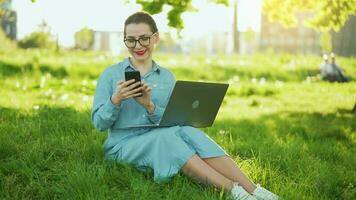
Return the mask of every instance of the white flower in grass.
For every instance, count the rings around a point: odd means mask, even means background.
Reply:
[[[68,94],[64,94],[59,98],[63,101],[65,101],[69,99],[69,95]]]
[[[22,88],[22,90],[25,90],[23,91],[27,90],[27,86],[23,85]]]
[[[217,63],[218,63],[219,66],[224,66],[225,65],[225,61],[220,59],[219,59]]]
[[[48,89],[45,93],[45,96],[50,96],[53,92],[53,90],[52,89]]]
[[[46,81],[46,77],[42,76],[41,79],[40,84],[40,88],[44,88]]]
[[[259,81],[260,86],[261,85],[265,85],[267,81],[266,80],[263,76]]]
[[[225,130],[219,130],[219,134],[223,135],[227,132]]]
[[[90,100],[88,99],[90,99],[88,95],[84,95],[82,98],[83,101],[86,102]]]
[[[234,76],[228,80],[228,83],[231,84],[238,82],[240,80],[239,77],[240,76]]]
[[[38,105],[34,105],[33,108],[35,110],[37,110],[41,107]]]
[[[96,86],[97,82],[97,80],[92,80],[92,82],[91,82],[93,86]]]
[[[16,88],[20,88],[21,86],[21,85],[17,80],[15,84]]]
[[[67,85],[68,84],[68,80],[66,79],[62,79],[62,84]]]
[[[105,60],[105,56],[103,55],[99,55],[101,56],[97,56],[96,59],[96,60],[101,61]]]
[[[256,78],[252,78],[251,81],[251,83],[255,84],[256,82],[257,84],[257,79]]]
[[[212,62],[211,58],[206,58],[205,61],[206,64],[211,64]]]
[[[278,87],[283,87],[284,86],[284,82],[279,80],[276,80],[275,85]]]
[[[82,84],[83,86],[87,86],[88,82],[88,81],[84,79],[83,81],[82,79]]]
[[[52,94],[51,97],[52,100],[55,100],[57,96],[54,94]]]
[[[310,77],[312,82],[316,82],[318,78],[316,77],[318,76],[312,76]]]

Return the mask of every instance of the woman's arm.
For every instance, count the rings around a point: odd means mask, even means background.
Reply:
[[[103,131],[113,126],[119,115],[122,108],[122,101],[123,101],[132,97],[140,96],[141,94],[142,87],[139,82],[135,83],[134,84],[134,80],[125,81],[121,80],[116,83],[116,87],[113,87],[113,79],[111,75],[114,73],[110,71],[113,68],[109,68],[101,75],[98,81],[94,98],[92,113],[92,120],[95,127],[100,130]]]
[[[175,83],[176,80],[174,76],[171,72],[167,71],[168,73],[166,74],[168,78],[168,81],[166,81],[172,83],[170,84],[169,85],[169,90],[167,90],[168,94],[166,98],[164,100],[163,106],[161,106],[156,102],[153,101],[154,107],[154,111],[151,113],[148,112],[147,115],[148,119],[153,123],[159,123],[159,122],[163,115],[165,108],[166,107],[173,90]]]
[[[111,68],[108,69],[104,71],[104,72],[99,78],[96,88],[91,116],[92,121],[95,127],[101,131],[107,130],[109,128],[113,125],[119,114],[121,109],[120,105],[116,105],[112,103],[111,99],[112,93],[113,95],[112,81],[113,81],[111,76],[110,75]]]
[[[161,107],[156,104],[154,104],[154,111],[151,113],[147,112],[147,116],[150,122],[151,121],[153,123],[159,123],[160,120],[163,114],[165,108]]]

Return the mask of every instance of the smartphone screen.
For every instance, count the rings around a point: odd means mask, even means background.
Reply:
[[[126,71],[125,74],[125,81],[128,81],[132,79],[135,79],[135,82],[133,83],[140,82],[141,82],[141,78],[140,73],[139,71]]]

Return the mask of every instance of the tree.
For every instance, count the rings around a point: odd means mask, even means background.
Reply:
[[[342,26],[346,23],[350,15],[356,15],[356,0],[320,0],[316,1],[302,0],[263,0],[263,11],[268,17],[272,21],[279,22],[286,27],[295,26],[297,22],[295,15],[298,12],[310,12],[314,14],[311,18],[305,21],[303,24],[314,29],[321,32],[327,32],[331,30],[338,32]]]
[[[75,48],[81,49],[84,50],[89,50],[92,46],[94,42],[94,35],[92,30],[86,27],[84,28],[75,33]]]
[[[150,0],[152,1],[146,0],[136,0],[136,3],[141,4],[143,10],[151,14],[156,14],[162,12],[163,6],[166,5],[170,6],[171,8],[167,15],[168,23],[169,26],[177,29],[178,32],[184,28],[184,23],[181,17],[182,13],[189,11],[196,11],[197,9],[192,6],[191,1],[193,0]],[[233,51],[238,53],[239,49],[239,35],[237,21],[237,4],[238,0],[234,0],[234,9],[233,29]],[[229,0],[208,0],[211,2],[228,6],[229,4]]]
[[[330,32],[332,30],[338,32],[342,26],[346,23],[350,15],[356,15],[356,0],[320,0],[316,1],[302,0],[291,0],[287,1],[283,0],[264,0],[263,5],[263,11],[268,17],[272,21],[279,22],[286,27],[291,27],[297,25],[297,20],[295,16],[298,12],[309,12],[313,14],[310,18],[303,22],[304,25],[313,29],[317,31],[321,32],[320,42],[322,50],[327,51],[332,51],[332,38]]]
[[[0,21],[1,19],[6,13],[7,12],[8,12],[6,8],[5,7],[6,1],[8,0],[0,0]]]
[[[187,11],[196,11],[196,7],[195,9],[191,4],[192,0],[136,0],[136,3],[141,5],[143,10],[151,14],[156,14],[162,12],[164,4],[165,5],[171,6],[171,10],[170,10],[167,15],[168,23],[169,26],[177,29],[178,31],[184,28],[184,23],[181,17],[182,13],[186,12]],[[229,0],[208,0],[211,2],[227,5]]]
[[[0,0],[0,18],[5,14],[7,13],[5,12],[8,12],[6,8],[6,4],[8,3],[8,0]]]
[[[237,11],[238,7],[238,0],[234,0],[233,15],[233,52],[238,53],[240,49],[239,33],[238,28],[238,15]]]
[[[166,5],[170,6],[171,8],[167,15],[168,22],[168,26],[175,28],[179,31],[178,32],[184,28],[184,23],[181,17],[182,13],[189,11],[194,11],[198,10],[191,5],[192,0],[137,0],[136,1],[137,4],[141,4],[143,10],[151,14],[156,14],[162,12],[163,6]],[[237,27],[238,27],[237,22],[237,4],[238,0],[234,0],[234,7],[233,32],[233,51],[238,53],[239,49],[239,33]],[[229,0],[208,0],[211,2],[228,6],[229,4]]]
[[[44,20],[42,23],[38,25],[38,30],[25,37],[18,42],[19,47],[27,49],[28,48],[34,48],[53,49],[58,48],[56,41],[52,38],[51,34],[51,30],[47,23]]]
[[[51,36],[48,32],[44,32],[36,31],[37,32],[33,32],[29,35],[22,39],[18,42],[19,47],[27,49],[28,48],[36,48],[51,49],[55,49],[56,45],[55,41],[51,38]]]

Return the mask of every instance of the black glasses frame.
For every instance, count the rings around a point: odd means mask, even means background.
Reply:
[[[127,39],[125,35],[125,37],[123,41],[124,41],[126,47],[129,48],[135,48],[137,44],[137,41],[141,46],[146,47],[150,45],[150,41],[152,36],[158,32],[154,32],[156,33],[153,33],[149,36],[144,36],[137,39],[133,38],[129,38],[132,39],[135,41],[133,47],[127,45],[126,42],[128,39]],[[148,38],[148,40],[149,40],[147,45],[143,45],[140,40],[144,38]]]

